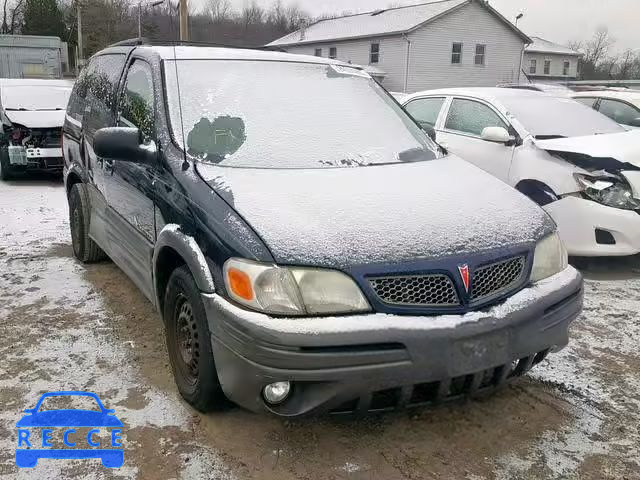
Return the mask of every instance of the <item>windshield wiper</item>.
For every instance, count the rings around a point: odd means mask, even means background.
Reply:
[[[30,110],[23,107],[18,108],[12,107],[7,107],[6,106],[5,111],[30,111]]]
[[[36,111],[59,111],[64,109],[60,107],[56,107],[54,108],[46,108],[36,109]]]
[[[567,138],[566,136],[560,135],[536,135],[534,138],[538,140],[545,140],[560,139]]]

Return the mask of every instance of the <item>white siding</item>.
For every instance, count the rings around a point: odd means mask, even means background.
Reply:
[[[568,79],[574,79],[577,77],[578,57],[567,55],[550,54],[540,53],[533,53],[525,52],[524,56],[523,67],[524,72],[530,77],[534,77],[543,79],[546,77],[555,77],[553,78],[563,77],[563,65],[564,61],[569,61],[570,65],[569,74],[565,77]],[[531,59],[537,60],[537,70],[535,74],[531,74],[529,68]],[[544,74],[544,60],[551,60],[550,73],[547,75]]]
[[[478,86],[493,86],[503,82],[513,82],[518,80],[518,71],[524,42],[520,37],[497,18],[476,3],[472,3],[416,30],[408,35],[411,41],[410,70],[408,91],[413,92],[421,90],[445,87]],[[455,41],[463,43],[462,64],[451,64],[452,45]],[[476,44],[486,44],[485,66],[476,66],[474,62]]]
[[[371,43],[380,43],[379,63],[374,66],[385,71],[386,75],[382,83],[389,91],[402,91],[404,84],[406,49],[406,42],[399,36],[392,37],[375,37],[370,39],[345,41],[338,42],[286,47],[287,52],[297,54],[314,55],[316,48],[322,48],[322,56],[326,58],[329,54],[329,47],[337,47],[337,59],[342,61],[365,66],[369,65]]]

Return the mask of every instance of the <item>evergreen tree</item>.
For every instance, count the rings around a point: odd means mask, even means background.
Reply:
[[[66,39],[66,28],[63,19],[62,11],[55,0],[26,0],[24,10],[24,18],[23,22],[22,33],[28,35],[34,35],[57,36],[64,40]]]

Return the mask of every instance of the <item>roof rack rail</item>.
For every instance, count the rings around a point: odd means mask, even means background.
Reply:
[[[126,39],[109,45],[109,47],[122,46],[140,46],[144,45],[153,46],[195,46],[227,48],[244,49],[260,50],[279,51],[284,52],[284,49],[277,47],[271,47],[262,45],[254,46],[245,46],[224,44],[211,42],[193,41],[169,40],[162,40],[156,41],[141,37],[136,38]]]

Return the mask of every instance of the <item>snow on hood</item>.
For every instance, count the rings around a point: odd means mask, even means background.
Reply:
[[[390,263],[455,254],[473,253],[501,247],[534,242],[555,229],[553,222],[537,205],[507,185],[458,158],[450,156],[442,159],[416,163],[350,168],[302,169],[252,169],[223,167],[199,163],[197,169],[210,186],[229,202],[265,242],[277,263],[336,267],[346,267],[365,263],[384,262]]]
[[[545,140],[535,140],[535,144],[540,148],[548,151],[552,151],[574,153],[585,155],[595,158],[612,158],[620,162],[628,163],[640,168],[640,130],[635,130],[618,133],[606,134]]]
[[[65,114],[65,110],[53,110],[49,111],[5,111],[6,115],[12,123],[16,123],[29,128],[53,128],[57,127],[62,128],[64,122]]]

